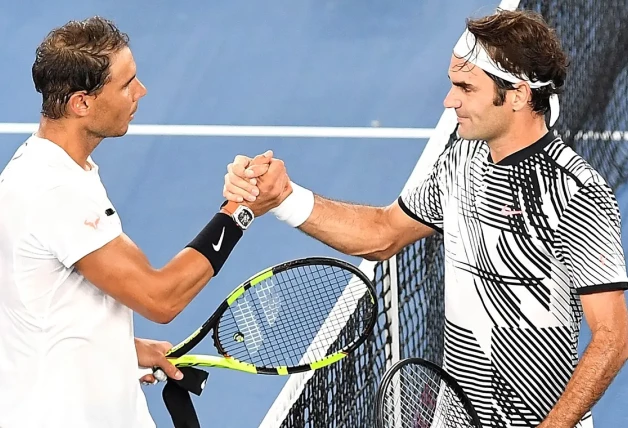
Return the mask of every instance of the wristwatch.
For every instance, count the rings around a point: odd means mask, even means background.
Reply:
[[[221,209],[231,216],[236,224],[243,230],[247,229],[253,221],[255,217],[253,211],[248,207],[237,203],[232,201],[226,201],[221,205]]]

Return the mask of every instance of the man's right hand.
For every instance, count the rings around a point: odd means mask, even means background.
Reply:
[[[292,191],[289,178],[283,161],[273,158],[273,151],[268,151],[253,158],[241,155],[236,156],[233,163],[229,164],[227,168],[228,172],[225,176],[225,184],[223,188],[223,196],[228,200],[243,204],[251,208],[256,216],[260,216],[279,205]]]
[[[246,201],[253,202],[259,194],[259,189],[257,186],[257,177],[258,177],[268,172],[273,156],[273,152],[269,150],[263,154],[257,156],[253,159],[243,155],[237,155],[232,163],[228,164],[227,169],[227,173],[225,176],[225,184],[223,188],[223,196],[228,200],[238,203]]]

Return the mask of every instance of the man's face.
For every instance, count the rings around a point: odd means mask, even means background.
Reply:
[[[146,89],[136,76],[136,65],[130,49],[127,47],[111,55],[110,76],[108,81],[94,98],[92,103],[93,109],[90,113],[90,117],[88,130],[93,134],[103,138],[124,136],[128,130],[128,126],[138,106],[139,99],[146,95]]]
[[[458,117],[459,126],[457,131],[461,137],[467,140],[484,140],[489,141],[503,134],[508,127],[512,119],[512,109],[508,109],[508,102],[498,107],[493,103],[496,96],[496,87],[494,81],[481,69],[461,58],[452,55],[449,71],[449,76],[452,86],[444,101],[444,107],[449,108],[454,108]]]

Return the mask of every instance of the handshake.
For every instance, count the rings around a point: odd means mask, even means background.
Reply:
[[[312,192],[291,182],[283,161],[273,157],[273,152],[270,150],[253,158],[242,155],[236,156],[233,162],[227,166],[227,173],[224,178],[223,196],[228,200],[249,207],[257,218],[268,212],[273,212],[278,218],[294,227],[300,226],[310,215],[314,206],[314,196]]]

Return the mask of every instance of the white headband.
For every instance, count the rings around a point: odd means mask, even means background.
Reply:
[[[485,71],[513,84],[525,82],[533,89],[538,88],[552,84],[552,81],[544,82],[533,82],[525,75],[518,77],[504,70],[495,63],[481,43],[477,42],[475,37],[467,28],[455,46],[453,51],[456,56],[463,58]],[[550,96],[550,127],[554,125],[558,117],[560,108],[559,103],[558,96],[554,94]]]

